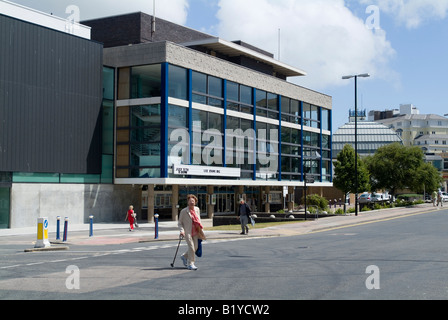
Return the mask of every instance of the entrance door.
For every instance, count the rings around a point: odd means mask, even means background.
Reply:
[[[0,187],[0,229],[6,229],[10,227],[10,188],[4,188]]]
[[[215,213],[234,213],[234,194],[217,194],[216,196],[216,200]]]

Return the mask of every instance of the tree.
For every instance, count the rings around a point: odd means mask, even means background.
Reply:
[[[414,191],[422,191],[424,185],[431,189],[440,183],[440,176],[435,168],[431,165],[425,164],[423,151],[418,147],[408,147],[396,143],[382,147],[372,156],[367,159],[367,165],[371,175],[371,184],[373,189],[384,189],[389,190],[391,194],[395,196],[398,190],[407,188],[414,189]]]
[[[415,191],[419,193],[423,193],[425,192],[430,194],[435,191],[439,188],[443,181],[442,177],[436,168],[430,163],[424,163],[417,171],[415,175],[415,185],[411,188]]]
[[[339,154],[336,161],[335,166],[335,175],[333,183],[336,188],[340,190],[345,194],[352,193],[356,193],[355,168],[355,150],[351,145],[347,144]],[[357,155],[358,161],[358,193],[370,190],[369,179],[369,173],[366,165],[364,161]]]

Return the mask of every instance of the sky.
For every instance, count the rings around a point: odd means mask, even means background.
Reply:
[[[333,131],[347,122],[350,109],[354,110],[354,80],[342,80],[342,76],[369,73],[371,77],[358,79],[358,106],[361,111],[398,109],[401,104],[413,104],[424,114],[448,114],[448,88],[445,76],[448,72],[448,0],[162,0],[38,0],[11,0],[16,3],[65,18],[73,13],[65,11],[70,5],[78,6],[80,19],[84,20],[139,11],[152,14],[154,1],[156,5],[156,16],[230,41],[241,40],[273,53],[276,59],[307,72],[307,76],[288,78],[289,82],[332,96],[333,100]]]

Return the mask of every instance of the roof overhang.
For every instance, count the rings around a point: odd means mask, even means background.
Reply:
[[[230,57],[245,56],[259,61],[272,66],[274,71],[287,77],[306,76],[307,74],[306,72],[297,68],[288,65],[263,54],[251,49],[247,48],[235,43],[221,39],[217,37],[215,38],[209,38],[180,44],[186,47],[201,46],[214,51],[221,53]]]

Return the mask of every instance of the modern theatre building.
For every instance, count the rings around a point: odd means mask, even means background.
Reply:
[[[3,129],[4,121],[0,118],[0,203],[7,203],[1,207],[0,218],[9,222],[2,227],[34,226],[36,215],[66,214],[83,224],[91,213],[98,222],[122,221],[128,205],[133,204],[141,219],[152,221],[156,212],[164,219],[176,220],[180,208],[186,205],[186,195],[191,192],[198,196],[203,216],[236,212],[239,198],[244,198],[256,212],[268,212],[291,207],[293,202],[300,203],[305,179],[314,179],[313,188],[322,193],[323,188],[332,187],[331,142],[332,98],[288,82],[289,77],[306,76],[304,72],[274,59],[273,55],[240,41],[231,42],[183,27],[139,12],[81,22],[91,28],[91,40],[0,15],[0,24],[27,26],[0,28],[0,66],[14,65],[20,57],[15,51],[20,45],[8,46],[9,60],[5,63],[4,46],[24,28],[50,34],[41,38],[55,45],[54,56],[47,57],[37,52],[32,61],[47,60],[50,66],[29,64],[37,74],[38,83],[27,83],[29,77],[13,66],[10,75],[0,74],[0,115],[14,126],[28,126],[19,138],[10,135],[18,129]],[[35,98],[25,99],[10,97],[18,92],[3,89],[9,83],[5,76],[16,80],[12,85]],[[77,66],[67,65],[66,77],[59,72],[60,60],[77,62]],[[71,52],[51,37],[61,37],[73,47],[75,57],[70,57]],[[24,215],[27,221],[14,216]],[[27,203],[25,197],[34,199]]]

